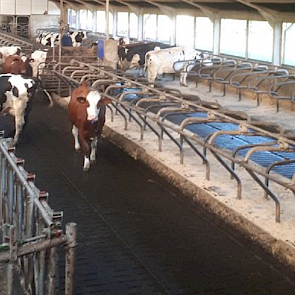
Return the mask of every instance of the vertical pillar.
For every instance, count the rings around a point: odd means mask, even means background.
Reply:
[[[106,0],[105,15],[105,30],[106,40],[110,39],[109,38],[109,0]]]
[[[170,44],[172,45],[176,44],[176,15],[172,15],[174,16],[170,16],[171,22],[173,29],[172,34],[170,38]]]
[[[98,26],[97,15],[97,11],[96,9],[93,13],[92,26],[92,30],[93,32],[97,32],[98,30]]]
[[[66,266],[65,287],[65,295],[74,295],[74,284],[75,256],[77,243],[76,230],[76,224],[74,223],[70,223],[66,224],[67,247],[66,254]]]
[[[215,18],[213,22],[213,50],[212,48],[213,54],[219,54],[220,46],[220,41],[221,19],[219,18]]]
[[[276,22],[273,27],[273,64],[276,66],[280,66],[281,64],[281,60],[282,44],[281,40],[282,36],[282,23],[280,22]]]
[[[117,36],[118,22],[118,13],[119,12],[115,11],[113,13],[113,26],[112,33],[113,37],[116,36]]]
[[[76,10],[76,29],[80,29],[80,10]]]
[[[141,12],[138,16],[138,41],[142,41],[143,39],[143,15]]]

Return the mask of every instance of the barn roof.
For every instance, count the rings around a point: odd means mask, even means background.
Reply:
[[[121,11],[130,11],[137,14],[142,13],[155,13],[162,14],[187,13],[197,15],[210,17],[211,19],[217,16],[229,18],[258,19],[263,19],[272,22],[276,20],[294,22],[295,12],[295,0],[219,0],[145,0],[141,1],[137,0],[109,0],[110,11],[113,9]],[[106,0],[62,0],[65,8],[99,10],[105,9],[106,4]],[[61,0],[49,0],[59,5]]]

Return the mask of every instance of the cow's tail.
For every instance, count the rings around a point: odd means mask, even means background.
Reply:
[[[48,98],[49,102],[49,107],[52,107],[53,105],[53,101],[51,96],[47,90],[43,88],[42,89],[42,90]]]
[[[44,88],[40,79],[38,78],[34,78],[35,83],[36,81],[37,89],[38,89],[42,91],[47,97],[49,101],[49,106],[51,107],[53,105],[53,101],[51,96],[47,90],[45,89]]]

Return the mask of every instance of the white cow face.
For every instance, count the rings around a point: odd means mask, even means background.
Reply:
[[[46,56],[47,58],[47,52],[45,51],[37,50],[32,53],[30,59],[31,57],[30,63],[32,67],[33,71],[33,77],[37,77],[39,71],[39,74],[42,74],[42,71],[45,66]]]
[[[99,92],[97,91],[90,91],[87,96],[86,98],[88,102],[87,113],[87,120],[92,121],[97,121],[98,119],[99,111],[98,104],[101,99],[101,96]]]

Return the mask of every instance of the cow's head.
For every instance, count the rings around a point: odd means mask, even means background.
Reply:
[[[78,32],[76,36],[75,37],[75,41],[79,43],[81,43],[83,40],[85,36],[86,35],[82,32]]]
[[[77,101],[81,104],[85,106],[87,114],[87,120],[91,121],[93,122],[98,120],[99,113],[101,108],[109,104],[111,101],[110,99],[102,97],[100,92],[96,90],[90,90],[88,94],[84,96],[79,96],[77,97]]]

